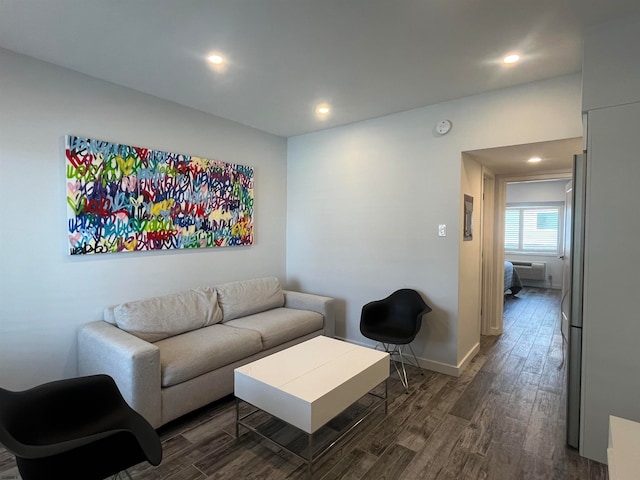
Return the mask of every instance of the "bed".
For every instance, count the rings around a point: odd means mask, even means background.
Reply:
[[[504,295],[510,293],[514,296],[522,290],[523,286],[521,281],[516,270],[511,262],[505,260],[504,265]]]

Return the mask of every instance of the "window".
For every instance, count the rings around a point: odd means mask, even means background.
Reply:
[[[509,253],[520,253],[557,255],[560,251],[562,204],[542,204],[538,205],[530,204],[508,204],[505,215],[505,251]]]

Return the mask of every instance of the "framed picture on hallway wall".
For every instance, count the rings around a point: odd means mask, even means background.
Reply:
[[[464,197],[464,222],[463,237],[463,241],[471,241],[473,238],[473,197],[465,194]]]

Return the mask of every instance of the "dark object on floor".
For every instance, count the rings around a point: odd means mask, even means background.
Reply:
[[[115,474],[146,460],[153,465],[158,465],[162,458],[162,447],[157,433],[145,419],[126,404],[112,378],[106,375],[95,375],[46,383],[25,391],[13,392],[0,388],[0,441],[8,451],[15,455],[17,465],[23,480],[49,480],[53,479],[100,480]]]
[[[510,291],[512,295],[516,295],[523,289],[523,285],[516,270],[511,262],[505,260],[504,265],[504,291],[505,295]]]
[[[385,351],[399,358],[401,365],[401,371],[394,359],[394,365],[402,383],[408,394],[408,381],[404,361],[403,346],[408,345],[416,363],[416,367],[420,367],[414,352],[410,344],[415,338],[421,327],[423,315],[432,311],[417,291],[409,289],[402,289],[393,293],[385,299],[373,301],[367,304],[362,308],[360,326],[360,330],[363,336],[376,341],[383,345]]]

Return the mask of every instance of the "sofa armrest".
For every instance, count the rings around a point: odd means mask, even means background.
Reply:
[[[284,307],[312,311],[319,313],[324,316],[324,335],[330,337],[335,337],[335,304],[334,298],[305,293],[284,290],[285,298],[285,302]]]
[[[130,406],[148,420],[156,428],[162,424],[161,413],[161,373],[159,349],[154,345],[130,334],[104,321],[96,321],[81,326],[78,332],[78,368],[80,375],[107,374],[114,379],[122,395]]]

